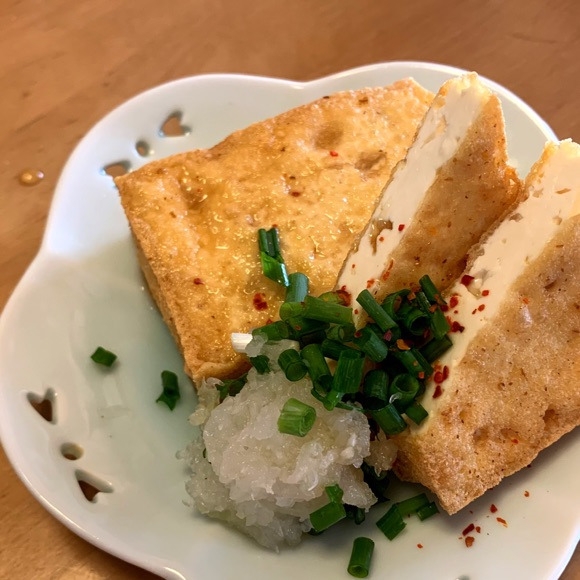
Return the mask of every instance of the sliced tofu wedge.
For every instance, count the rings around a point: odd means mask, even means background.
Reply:
[[[423,274],[429,274],[441,290],[447,288],[465,268],[467,252],[493,223],[503,217],[521,193],[521,185],[513,168],[508,165],[503,114],[499,100],[479,79],[475,72],[447,81],[437,94],[420,127],[406,158],[397,165],[377,204],[372,217],[345,262],[338,277],[337,287],[347,291],[354,300],[365,287],[379,300],[391,291],[417,282]],[[364,312],[354,304],[356,322],[359,327],[364,323]]]
[[[453,346],[438,362],[438,371],[428,383],[422,402],[430,416],[419,426],[412,426],[395,439],[400,451],[394,468],[401,478],[422,483],[437,495],[443,508],[450,513],[458,511],[507,476],[528,465],[540,451],[580,424],[580,146],[570,141],[547,145],[540,160],[533,167],[525,183],[525,199],[477,248],[465,273],[449,292],[449,316],[454,321]]]

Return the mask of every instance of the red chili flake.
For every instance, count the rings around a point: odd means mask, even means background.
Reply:
[[[447,312],[449,310],[449,306],[446,304],[442,304],[441,303],[440,308],[442,312]]]
[[[467,287],[468,286],[471,284],[474,279],[474,277],[469,275],[463,275],[460,282]]]
[[[425,378],[425,374],[424,371],[420,371],[418,374],[418,378],[421,380],[423,380]]]
[[[274,321],[270,318],[267,319],[265,324],[268,325],[273,323]]]
[[[264,310],[268,308],[268,305],[265,299],[265,294],[263,293],[256,293],[253,298],[253,304],[256,310],[260,311]]]
[[[523,297],[522,300],[523,303],[525,304],[529,304],[529,298],[527,297]]]
[[[471,536],[467,536],[465,539],[465,544],[468,548],[472,546],[475,540],[475,538]]]
[[[481,528],[480,526],[476,526],[475,529],[477,533],[481,533]]]
[[[379,236],[378,240],[381,242],[385,241],[384,240],[384,236]]]
[[[482,312],[485,308],[485,304],[480,304],[478,307],[478,311]]]
[[[441,385],[436,385],[432,398],[437,398],[441,396],[443,392]]]
[[[390,275],[390,272],[394,264],[394,260],[392,259],[391,258],[389,265],[386,269],[382,274],[381,276],[382,280],[386,281]]]
[[[359,314],[359,309],[354,309],[354,314],[357,315]]]
[[[443,382],[444,378],[443,373],[440,371],[436,371],[433,376],[433,380],[437,383],[439,383]]]
[[[332,157],[336,157],[338,156],[338,152],[334,151],[331,151],[329,152]]]
[[[486,289],[482,291],[482,296],[487,297],[490,293],[490,291]]]
[[[291,190],[290,195],[294,197],[298,197],[302,194],[301,193],[300,191],[292,191]]]
[[[410,350],[410,348],[408,344],[402,339],[397,339],[396,344],[399,350]]]
[[[202,279],[198,277],[195,277],[193,281],[195,285],[204,285],[204,283]]]
[[[405,224],[399,224],[398,227],[398,231],[401,232],[404,230],[405,226]]]
[[[345,306],[350,306],[352,300],[352,296],[351,293],[346,290],[346,286],[344,284],[341,288],[336,291],[336,293],[340,299],[340,303]]]
[[[475,309],[470,313],[473,315],[475,315],[477,311],[477,309]]]
[[[459,301],[459,299],[457,295],[452,295],[449,301],[449,306],[450,308],[454,308],[458,305]]]
[[[355,330],[354,337],[359,338],[360,338],[361,334],[361,332],[362,331],[358,330],[356,332]]]
[[[505,519],[501,518],[502,517],[498,517],[495,519],[505,527],[508,527],[508,525]]]
[[[467,535],[475,529],[475,525],[472,523],[471,523],[463,530],[462,535],[465,536]]]
[[[366,288],[368,289],[372,287],[375,282],[375,279],[373,278],[368,280],[367,280],[366,284]]]
[[[529,491],[525,490],[524,492],[524,496],[527,497],[531,496],[530,495]]]
[[[448,366],[446,364],[443,368],[443,380],[446,380],[449,376],[450,371]]]
[[[495,505],[496,504],[491,504],[490,509],[491,513],[495,513],[499,510],[498,509]]]
[[[517,444],[519,443],[518,439],[515,439],[515,438],[511,440],[513,442],[511,443]]]
[[[461,333],[464,331],[465,327],[458,322],[456,321],[452,321],[451,324],[451,332],[457,332]]]
[[[423,545],[420,543],[418,543],[417,546],[420,550],[421,549],[423,548]]]

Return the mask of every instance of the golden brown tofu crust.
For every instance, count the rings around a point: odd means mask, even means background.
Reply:
[[[437,495],[443,508],[450,514],[455,513],[506,477],[528,465],[540,451],[580,424],[580,270],[580,215],[565,221],[556,236],[507,291],[497,314],[480,332],[457,367],[453,369],[453,392],[424,427],[396,438],[400,450],[394,469],[402,479],[423,483]]]
[[[434,95],[407,78],[387,87],[337,93],[236,132],[209,150],[196,150],[151,163],[138,170],[116,179],[123,206],[139,251],[140,262],[152,293],[183,354],[187,372],[196,380],[208,376],[225,378],[238,375],[247,368],[247,362],[230,347],[231,332],[245,332],[276,318],[285,290],[262,275],[257,246],[257,229],[278,226],[282,241],[282,249],[289,272],[301,271],[309,276],[313,295],[333,288],[336,276],[355,238],[371,216],[376,201],[397,162],[403,158]]]
[[[522,185],[515,171],[508,163],[504,121],[500,102],[496,95],[491,95],[477,119],[469,129],[455,155],[439,169],[436,179],[430,187],[416,213],[411,224],[405,226],[405,235],[393,251],[383,273],[376,297],[380,301],[390,292],[415,285],[423,275],[429,275],[439,289],[443,291],[453,284],[465,268],[469,252],[491,226],[505,217],[515,203],[522,198]]]

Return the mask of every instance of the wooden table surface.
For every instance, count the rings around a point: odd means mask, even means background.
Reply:
[[[580,2],[576,0],[465,0],[458,2],[423,0],[396,2],[373,0],[253,0],[174,0],[167,4],[152,0],[50,0],[1,0],[0,74],[0,311],[37,251],[56,180],[72,148],[101,116],[136,93],[170,79],[207,72],[238,72],[306,80],[364,64],[393,60],[425,60],[450,64],[477,71],[510,88],[532,106],[551,125],[559,137],[580,138]],[[0,578],[53,579],[147,578],[152,576],[105,553],[75,536],[40,507],[21,483],[0,450]],[[45,177],[35,186],[23,186],[18,179],[24,170],[41,170]],[[562,579],[580,578],[580,550],[577,550]]]

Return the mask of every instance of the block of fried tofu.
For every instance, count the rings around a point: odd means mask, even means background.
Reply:
[[[428,274],[440,290],[445,290],[465,268],[467,253],[491,225],[502,218],[521,194],[521,184],[514,169],[509,165],[503,114],[499,98],[481,82],[476,73],[468,73],[444,83],[437,94],[406,157],[397,165],[368,223],[345,262],[336,285],[355,297],[366,288],[380,301],[390,292],[416,284],[423,275]],[[365,311],[355,306],[355,317],[358,327],[365,323]]]
[[[456,512],[509,475],[530,464],[540,451],[580,424],[580,146],[569,141],[548,145],[526,180],[524,201],[488,235],[474,253],[465,273],[449,294],[449,314],[454,321],[453,346],[437,363],[435,378],[429,381],[422,402],[430,416],[419,426],[413,426],[395,438],[400,450],[394,469],[401,478],[422,483],[436,494],[443,508],[450,513]]]
[[[209,376],[224,378],[240,375],[247,367],[247,360],[231,348],[230,333],[247,332],[275,318],[284,296],[284,288],[262,276],[257,243],[257,229],[278,226],[282,242],[282,250],[289,272],[301,271],[309,276],[313,295],[333,288],[338,271],[357,234],[368,221],[378,197],[397,162],[403,158],[434,95],[409,78],[383,88],[371,88],[333,94],[232,134],[212,149],[187,152],[154,162],[115,180],[149,288],[184,357],[186,370],[195,380]]]

